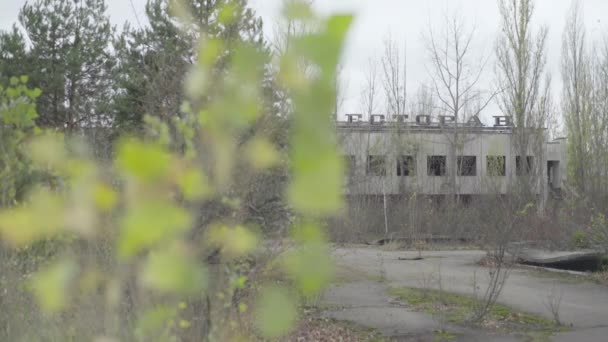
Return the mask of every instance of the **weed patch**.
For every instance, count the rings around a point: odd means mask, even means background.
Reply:
[[[403,304],[410,306],[415,310],[434,315],[442,315],[446,321],[457,324],[465,324],[478,326],[492,331],[509,332],[519,332],[528,337],[528,333],[550,335],[565,328],[559,327],[553,321],[531,313],[520,312],[502,304],[495,304],[485,320],[475,323],[471,321],[475,307],[479,302],[473,297],[431,289],[409,288],[390,288],[389,293],[399,297]]]
[[[438,330],[434,332],[433,342],[441,342],[455,340],[457,336],[457,335],[449,331],[443,330]]]

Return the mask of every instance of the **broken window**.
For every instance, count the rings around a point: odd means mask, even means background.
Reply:
[[[559,175],[559,161],[547,161],[547,171],[548,183],[551,189],[554,190],[560,188]]]
[[[521,156],[516,156],[516,175],[518,176],[529,175],[532,173],[533,167],[533,156],[526,156],[525,161],[525,165],[523,165]]]
[[[416,168],[415,159],[413,156],[399,156],[397,159],[397,176],[415,176],[416,172]]]
[[[445,176],[446,172],[446,156],[428,156],[427,159],[427,167],[428,175],[431,176]]]
[[[386,157],[384,156],[374,155],[370,155],[369,157],[368,155],[367,171],[367,175],[376,176],[386,176]]]
[[[487,172],[488,176],[506,176],[506,157],[504,156],[487,156]]]
[[[460,176],[476,176],[476,156],[458,156],[457,161],[458,172],[457,175]]]

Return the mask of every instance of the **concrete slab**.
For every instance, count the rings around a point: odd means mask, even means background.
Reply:
[[[608,341],[608,327],[598,327],[596,328],[591,328],[571,331],[571,332],[560,333],[553,336],[553,342],[570,342],[574,341],[579,342],[585,342]]]
[[[348,265],[353,271],[376,277],[382,275],[387,279],[383,284],[370,281],[352,284],[344,284],[330,289],[325,298],[327,302],[343,306],[345,310],[333,309],[328,313],[331,317],[342,318],[366,325],[381,328],[388,333],[393,332],[401,333],[411,329],[423,332],[437,324],[432,317],[423,313],[405,313],[407,308],[396,307],[390,303],[391,297],[386,292],[387,288],[403,286],[421,287],[425,285],[437,288],[439,281],[445,291],[471,295],[473,290],[473,277],[480,288],[486,285],[488,269],[477,265],[477,261],[485,255],[485,251],[423,251],[424,260],[414,261],[403,261],[398,258],[413,258],[419,254],[415,251],[408,252],[398,251],[382,251],[376,248],[351,248],[336,248],[334,255],[339,264]],[[573,332],[555,335],[557,341],[608,341],[608,325],[608,287],[581,280],[574,282],[560,278],[560,274],[536,276],[534,271],[515,268],[512,272],[500,297],[499,302],[523,311],[534,313],[550,319],[552,318],[546,304],[552,287],[563,293],[560,309],[560,315],[563,322],[567,324],[573,323]],[[466,341],[518,340],[511,336],[485,336],[481,331],[470,335]],[[398,340],[408,341],[426,341],[425,339],[410,335]]]
[[[569,270],[580,271],[594,271],[601,267],[601,259],[602,255],[596,251],[592,250],[568,251],[550,251],[526,248],[520,251],[517,256],[519,262],[525,264],[546,267]]]
[[[518,255],[519,258],[525,261],[537,263],[541,264],[554,263],[566,261],[573,261],[583,259],[590,259],[600,258],[601,254],[596,251],[592,250],[566,251],[549,251],[537,249],[533,249],[525,248],[520,251]]]

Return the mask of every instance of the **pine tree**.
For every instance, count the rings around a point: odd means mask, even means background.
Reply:
[[[31,3],[27,2],[22,8],[19,15],[19,21],[31,46],[27,52],[28,60],[31,64],[30,75],[43,94],[38,100],[39,116],[38,123],[43,126],[72,129],[78,127],[109,122],[107,102],[110,89],[110,70],[114,59],[111,52],[110,46],[114,32],[106,13],[107,7],[104,0],[36,0]],[[18,37],[17,33],[13,33],[12,37]]]
[[[13,26],[12,30],[8,32],[0,32],[0,84],[8,84],[11,78],[31,74],[31,63],[28,61],[29,57],[27,51],[24,37],[16,26]]]
[[[127,26],[117,41],[116,46],[120,62],[115,70],[116,80],[116,92],[115,107],[117,124],[128,129],[139,129],[144,115],[149,114],[166,121],[179,114],[184,98],[183,94],[185,75],[197,58],[196,46],[202,32],[208,38],[217,38],[222,40],[228,49],[217,65],[219,71],[228,65],[232,48],[235,42],[246,42],[254,44],[269,55],[263,36],[262,21],[248,5],[246,0],[187,0],[184,4],[193,20],[188,24],[178,20],[171,12],[169,0],[147,0],[146,13],[149,25],[143,28],[134,28]],[[225,25],[221,18],[225,15],[228,7],[231,18],[230,24]]]

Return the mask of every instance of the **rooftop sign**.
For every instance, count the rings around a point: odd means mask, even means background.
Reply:
[[[430,126],[436,124],[440,126],[455,124],[455,116],[443,115],[438,116],[438,120],[434,122],[433,121],[430,115],[415,115],[415,122],[411,122],[418,126]],[[492,116],[495,119],[493,127],[513,127],[511,116]],[[387,122],[386,120],[386,116],[381,114],[371,114],[368,122],[373,125],[382,125]],[[472,116],[465,124],[470,127],[486,127],[481,121],[478,116]],[[349,123],[354,123],[363,122],[363,114],[346,114],[348,124]],[[409,116],[407,115],[393,115],[391,122],[405,123]]]

